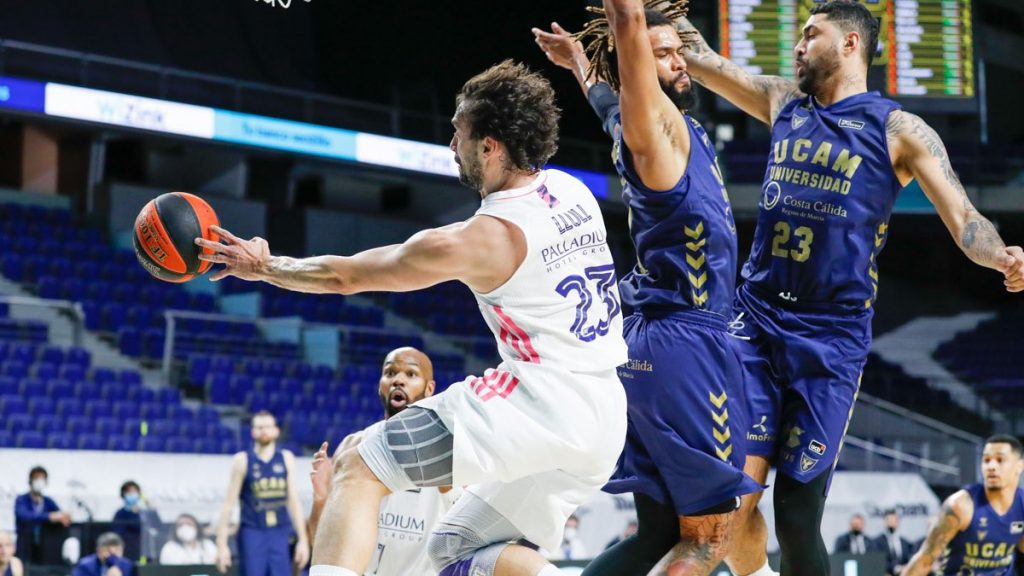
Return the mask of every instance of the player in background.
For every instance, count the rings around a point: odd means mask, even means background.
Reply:
[[[431,532],[451,507],[461,492],[447,487],[433,487],[389,494],[382,500],[377,531],[377,547],[365,576],[435,576],[427,551],[426,543]],[[403,347],[391,351],[384,359],[378,390],[384,412],[385,420],[401,412],[414,403],[432,395],[435,387],[431,362],[428,356],[415,348]],[[363,433],[354,433],[345,438],[335,451],[333,459],[328,456],[328,443],[324,442],[314,457],[311,476],[314,498],[311,516],[308,523],[311,544],[314,539],[319,520],[331,488],[332,461],[359,442]]]
[[[836,0],[815,5],[794,49],[798,82],[771,76],[753,76],[713,51],[684,18],[677,22],[690,39],[685,55],[691,77],[772,128],[772,138],[753,247],[741,274],[746,281],[737,291],[737,332],[747,374],[748,417],[757,429],[748,431],[748,470],[757,480],[765,479],[770,462],[779,466],[774,495],[776,528],[782,554],[781,571],[789,576],[828,574],[828,554],[819,530],[830,481],[855,400],[871,340],[871,318],[878,285],[877,258],[886,241],[890,215],[899,189],[916,178],[960,249],[976,264],[1000,272],[1009,292],[1024,291],[1024,253],[1019,246],[1006,246],[993,225],[975,209],[953,170],[941,139],[927,124],[895,103],[867,90],[867,71],[877,47],[878,23],[864,6],[848,0]],[[755,527],[759,517],[756,513],[746,525]]]
[[[309,560],[308,538],[294,477],[294,455],[288,450],[278,449],[276,442],[280,434],[275,418],[270,412],[262,411],[252,416],[251,433],[254,443],[252,449],[234,454],[228,488],[216,528],[217,564],[220,572],[226,572],[232,561],[228,543],[228,525],[236,503],[240,506],[240,525],[237,538],[240,561],[240,575],[245,576],[291,576],[293,563],[301,569]],[[293,559],[290,550],[293,534],[296,539]]]
[[[1020,476],[1024,471],[1021,443],[1015,436],[998,435],[986,439],[981,459],[983,482],[970,485],[952,495],[944,502],[938,521],[929,531],[927,538],[903,572],[901,576],[926,576],[932,573],[932,568],[938,560],[941,575],[1008,576],[1024,572],[1019,562],[1014,563],[1017,552],[1024,552],[1024,494],[1019,487]]]

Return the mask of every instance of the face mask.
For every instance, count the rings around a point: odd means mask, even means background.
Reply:
[[[45,479],[37,478],[31,482],[31,487],[32,491],[41,494],[44,492],[47,486],[47,482]]]
[[[572,540],[576,538],[577,532],[577,528],[573,527],[567,527],[564,531],[564,540]]]
[[[851,531],[853,535],[858,536],[862,533],[862,531],[857,529],[852,529]]]
[[[127,493],[124,497],[125,504],[127,508],[131,508],[135,506],[139,502],[140,498],[140,494],[132,492],[134,493]]]
[[[177,527],[176,530],[176,535],[179,540],[187,543],[195,541],[197,534],[197,528],[188,523]]]

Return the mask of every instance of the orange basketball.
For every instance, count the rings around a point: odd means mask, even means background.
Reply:
[[[170,282],[185,282],[208,271],[212,263],[198,259],[203,251],[210,252],[194,244],[195,238],[202,237],[216,243],[220,237],[208,229],[212,225],[219,225],[218,217],[209,204],[200,197],[185,192],[172,192],[163,194],[147,203],[136,219],[134,230],[134,246],[137,258],[144,268],[156,278]]]

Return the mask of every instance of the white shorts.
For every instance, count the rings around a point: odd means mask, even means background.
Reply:
[[[509,520],[530,542],[550,550],[560,545],[564,524],[574,510],[597,494],[613,473],[626,437],[626,402],[623,388],[614,369],[598,373],[575,373],[544,366],[504,363],[496,369],[487,371],[483,377],[470,377],[438,395],[416,402],[416,406],[433,410],[452,433],[454,440],[452,468],[454,483],[477,495]]]

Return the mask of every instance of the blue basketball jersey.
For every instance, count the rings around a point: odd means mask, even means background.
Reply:
[[[731,206],[713,147],[701,125],[689,115],[683,117],[690,136],[690,157],[684,174],[676,185],[668,191],[653,191],[643,185],[632,164],[632,159],[619,129],[614,131],[615,145],[613,153],[616,169],[623,182],[623,198],[629,210],[629,226],[638,261],[634,268],[620,283],[621,297],[636,311],[651,315],[661,315],[682,309],[697,309],[713,312],[725,318],[731,318],[737,266],[736,230]],[[622,121],[617,112],[614,117],[616,125]]]
[[[279,528],[292,526],[287,509],[287,496],[288,492],[287,471],[282,452],[276,449],[270,461],[262,462],[251,448],[247,453],[248,461],[247,473],[243,483],[240,497],[241,505],[241,523],[242,527],[267,528]]]
[[[900,105],[873,92],[854,95],[828,106],[821,106],[810,96],[787,103],[772,127],[772,148],[761,194],[759,217],[751,254],[742,271],[748,287],[763,298],[788,308],[832,312],[846,312],[871,308],[878,292],[877,259],[886,241],[888,221],[901,186],[891,165],[885,130],[887,118]]]
[[[1014,562],[1017,545],[1024,536],[1024,501],[1021,489],[1017,490],[1012,505],[1004,515],[999,515],[989,502],[982,484],[974,484],[965,488],[972,498],[974,505],[974,512],[971,523],[967,529],[957,534],[947,547],[941,561],[941,574],[948,575],[971,574],[977,576],[1011,576],[1014,572]]]

